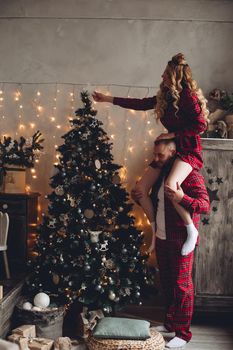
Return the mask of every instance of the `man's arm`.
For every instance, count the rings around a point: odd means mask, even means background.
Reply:
[[[183,187],[185,192],[183,197],[179,203],[182,206],[190,212],[191,214],[196,213],[202,214],[206,214],[209,212],[210,208],[210,203],[208,194],[204,183],[204,179],[202,175],[199,173],[195,171],[193,171],[188,177],[185,181]],[[186,184],[187,182],[188,186]]]

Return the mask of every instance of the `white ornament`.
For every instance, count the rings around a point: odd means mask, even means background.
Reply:
[[[53,219],[50,219],[48,224],[46,225],[50,228],[55,228],[56,222],[56,218],[51,218]]]
[[[26,310],[31,310],[33,306],[30,302],[25,302],[22,306],[23,309]]]
[[[88,230],[88,231],[90,234],[90,239],[92,243],[96,243],[99,242],[99,235],[103,232],[101,231],[94,231]]]
[[[34,298],[34,305],[40,308],[44,308],[48,307],[50,303],[50,299],[48,295],[46,293],[40,292],[42,293],[38,293]]]
[[[95,161],[95,167],[98,169],[102,168],[101,167],[101,163],[97,158]]]
[[[101,246],[99,250],[102,251],[107,251],[108,249],[107,245],[108,247],[108,241],[106,240],[104,240],[104,243],[101,243]]]
[[[41,308],[36,306],[33,306],[31,310],[34,311],[41,311]]]
[[[112,291],[110,291],[109,294],[109,299],[111,300],[115,300],[116,296],[116,294]]]

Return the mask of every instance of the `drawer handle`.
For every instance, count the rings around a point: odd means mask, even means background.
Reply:
[[[8,205],[7,204],[3,204],[2,207],[3,209],[7,209],[8,207]]]

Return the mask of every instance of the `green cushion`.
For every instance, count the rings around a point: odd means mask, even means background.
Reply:
[[[150,329],[149,331],[150,323],[147,321],[143,320],[123,318],[111,317],[103,317],[98,323],[93,332],[93,336],[97,338],[112,339],[122,339],[141,340],[145,340],[150,338]]]

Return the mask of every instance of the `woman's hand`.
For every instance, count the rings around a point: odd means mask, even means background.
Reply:
[[[171,133],[163,133],[156,138],[156,140],[167,139],[171,139],[175,138],[175,133],[173,132],[169,132]]]
[[[167,185],[165,185],[164,190],[165,196],[173,202],[179,203],[182,199],[184,197],[184,193],[182,188],[181,187],[177,181],[177,188],[178,189],[174,190],[170,187]]]
[[[108,102],[113,103],[113,98],[112,96],[106,95],[96,91],[94,91],[92,95],[93,99],[97,102]]]

